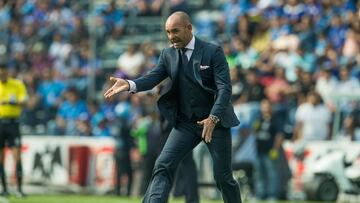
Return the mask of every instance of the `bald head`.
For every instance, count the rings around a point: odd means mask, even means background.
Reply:
[[[188,14],[184,12],[180,11],[176,12],[175,12],[169,16],[166,23],[175,23],[173,22],[179,23],[185,25],[191,24],[191,20]]]
[[[165,25],[165,29],[167,33],[169,39],[175,48],[184,48],[191,41],[192,37],[192,26],[190,17],[184,12],[175,12],[168,17]]]

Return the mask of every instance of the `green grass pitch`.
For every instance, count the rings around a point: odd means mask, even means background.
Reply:
[[[11,197],[7,199],[1,198],[0,203],[141,203],[141,198],[129,198],[109,196],[95,196],[65,195],[38,195],[32,196],[32,195],[25,198],[20,199],[15,197]],[[184,199],[171,199],[168,203],[184,203]],[[222,203],[222,201],[201,200],[201,203]],[[313,202],[307,202],[303,201],[299,202],[292,201],[282,202],[281,201],[275,203],[315,203]],[[264,202],[260,202],[250,201],[247,203],[266,203]]]

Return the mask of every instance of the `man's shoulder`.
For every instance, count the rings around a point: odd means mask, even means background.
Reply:
[[[168,46],[170,47],[166,47],[162,49],[162,53],[163,55],[167,55],[172,54],[176,52],[176,49],[172,46]]]
[[[202,44],[200,45],[207,48],[205,49],[215,50],[219,48],[221,48],[221,47],[217,42],[204,40],[197,37],[196,38],[196,42],[194,43],[198,43]]]

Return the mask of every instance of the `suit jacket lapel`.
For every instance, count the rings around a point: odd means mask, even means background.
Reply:
[[[195,48],[192,54],[190,62],[192,61],[193,65],[192,64],[193,72],[193,73],[197,82],[202,86],[203,86],[202,81],[200,74],[200,69],[199,69],[201,64],[202,54],[203,54],[202,51],[203,48],[201,40],[200,40],[197,38],[195,38]]]
[[[202,41],[195,37],[195,47],[191,56],[191,60],[190,58],[189,62],[193,63],[192,67],[193,69],[193,73],[197,82],[202,86],[203,86],[202,81],[200,74],[200,65],[202,57],[203,46]],[[171,60],[171,73],[173,84],[176,84],[177,80],[177,76],[179,67],[179,54],[177,49],[173,48],[172,49],[172,56],[171,56],[173,60]]]
[[[175,60],[171,60],[170,69],[171,69],[171,73],[173,84],[176,84],[177,77],[179,66],[178,68],[179,64],[179,57],[178,50],[174,48],[172,48],[172,53],[171,51],[172,55],[171,58]]]

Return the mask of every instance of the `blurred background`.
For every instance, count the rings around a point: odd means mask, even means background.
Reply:
[[[151,91],[132,95],[125,93],[105,101],[102,93],[112,84],[107,80],[111,76],[133,79],[145,74],[156,65],[161,49],[169,45],[164,28],[165,19],[174,11],[185,11],[191,15],[195,36],[222,46],[229,65],[233,90],[232,99],[235,111],[241,122],[239,126],[232,129],[234,174],[239,181],[246,199],[270,199],[262,185],[277,184],[274,199],[306,199],[334,201],[347,195],[356,196],[360,192],[360,1],[355,0],[138,0],[0,0],[0,58],[6,61],[12,76],[20,79],[27,85],[28,101],[23,111],[21,123],[25,191],[30,194],[77,193],[109,194],[139,196],[144,194],[153,163],[166,137],[162,132],[162,123],[156,105],[161,85]],[[199,172],[199,185],[201,197],[205,199],[219,199],[220,195],[215,188],[211,172],[211,161],[205,146],[200,144],[194,151],[194,156]],[[275,118],[275,131],[270,137],[265,134],[263,116],[269,114]],[[10,185],[15,183],[12,161],[10,156],[6,168]]]

